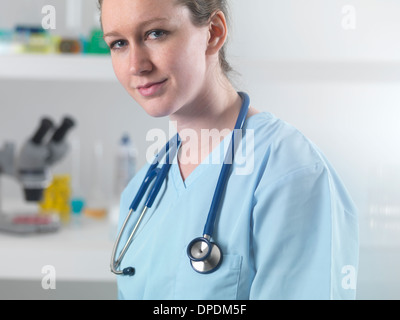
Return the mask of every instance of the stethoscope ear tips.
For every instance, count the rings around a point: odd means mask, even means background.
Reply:
[[[123,275],[128,276],[133,276],[135,273],[135,269],[133,267],[130,267],[123,269]]]

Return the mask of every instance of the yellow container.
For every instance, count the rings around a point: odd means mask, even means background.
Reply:
[[[52,183],[49,186],[44,192],[43,199],[40,203],[39,207],[43,213],[55,213],[60,216],[60,220],[64,223],[68,223],[70,220],[70,215],[71,209],[70,205],[71,191],[71,187],[70,185],[71,179],[70,175],[54,175]]]

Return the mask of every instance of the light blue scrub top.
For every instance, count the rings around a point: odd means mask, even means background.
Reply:
[[[356,294],[355,288],[356,274],[358,267],[358,220],[356,210],[345,188],[326,159],[316,147],[296,129],[268,113],[260,113],[248,119],[244,128],[242,142],[251,144],[246,137],[251,130],[254,135],[254,150],[240,150],[241,154],[254,159],[254,165],[235,162],[224,194],[223,203],[217,218],[213,238],[223,251],[223,260],[219,269],[212,274],[202,275],[193,270],[186,252],[188,244],[195,238],[202,236],[203,231],[221,168],[221,164],[214,164],[216,150],[183,182],[177,163],[173,165],[152,209],[148,211],[121,265],[121,269],[132,266],[136,269],[135,276],[118,276],[119,299],[172,300],[176,299],[189,300],[306,299],[354,299]],[[120,227],[128,212],[130,205],[149,167],[145,166],[122,193]],[[122,239],[119,251],[125,243],[140,213],[136,212]],[[231,134],[220,146],[221,150],[230,142]],[[138,211],[143,207],[144,199]],[[225,158],[221,151],[221,159]]]

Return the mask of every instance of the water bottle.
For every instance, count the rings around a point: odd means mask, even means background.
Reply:
[[[137,157],[137,151],[135,147],[131,141],[129,135],[126,134],[122,136],[119,144],[116,156],[115,170],[115,174],[114,197],[110,211],[109,219],[110,225],[110,236],[113,241],[116,236],[118,224],[119,214],[119,202],[121,194],[135,174],[136,173]]]
[[[121,138],[117,153],[116,165],[115,188],[115,194],[118,198],[135,174],[136,172],[137,151],[130,139],[129,135],[125,134]]]

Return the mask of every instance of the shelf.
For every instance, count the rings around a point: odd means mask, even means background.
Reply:
[[[0,79],[11,80],[45,80],[68,81],[117,81],[113,70],[110,56],[106,55],[44,55],[24,54],[22,55],[0,55]]]
[[[360,61],[334,60],[297,60],[280,60],[271,61],[267,60],[231,59],[234,70],[237,70],[245,78],[251,79],[254,81],[263,83],[267,82],[280,83],[278,82],[291,83],[306,83],[308,82],[321,83],[335,82],[344,84],[349,83],[365,83],[400,82],[400,61],[358,60]]]
[[[400,61],[306,61],[274,60],[231,58],[232,66],[245,78],[260,82],[344,82],[400,82]],[[58,55],[23,54],[19,55],[0,55],[0,80],[36,80],[73,81],[117,81],[113,70],[110,56],[106,55]]]

